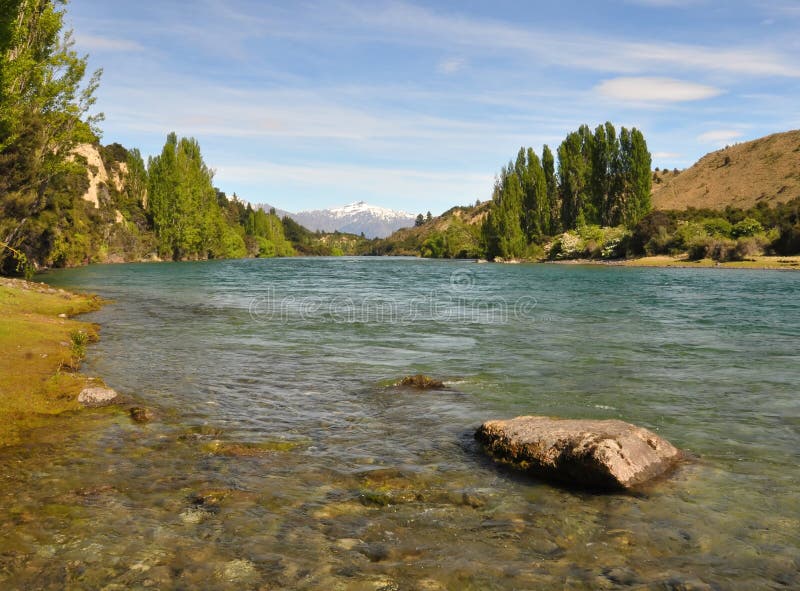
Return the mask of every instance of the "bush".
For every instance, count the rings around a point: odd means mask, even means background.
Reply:
[[[564,260],[577,258],[582,255],[584,247],[581,238],[577,235],[570,232],[565,232],[552,243],[549,253],[549,258],[557,260]]]
[[[691,239],[685,246],[689,260],[700,260],[708,257],[711,248],[711,238],[707,236],[699,236]]]
[[[759,221],[749,217],[737,223],[732,227],[731,236],[735,238],[753,236],[759,233],[763,232],[763,228]]]
[[[737,240],[734,253],[735,257],[735,260],[743,260],[748,257],[757,256],[763,254],[765,244],[764,241],[754,236],[745,236]]]
[[[632,254],[642,255],[665,254],[667,251],[676,227],[675,221],[668,215],[661,211],[652,211],[641,219],[634,228],[629,241],[629,248]]]
[[[680,222],[677,226],[676,230],[674,234],[672,246],[679,250],[692,251],[703,245],[707,245],[710,238],[703,225],[695,222]]]
[[[732,235],[732,225],[727,219],[716,217],[718,218],[714,218],[703,220],[703,226],[705,230],[709,235],[713,236],[730,238]]]
[[[772,247],[777,254],[786,256],[800,253],[800,222],[793,225],[783,225],[780,229],[780,233],[777,239],[772,243]]]

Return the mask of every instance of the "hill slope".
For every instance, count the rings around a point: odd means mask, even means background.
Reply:
[[[728,206],[746,209],[762,202],[772,205],[786,202],[800,195],[800,129],[768,136],[756,140],[735,145],[706,155],[690,168],[677,174],[670,172],[656,172],[653,187],[653,204],[656,209],[667,210],[681,210],[689,207],[721,210]]]
[[[422,225],[399,229],[385,239],[377,241],[372,250],[372,254],[383,255],[399,255],[444,257],[471,258],[480,256],[480,227],[491,206],[491,202],[487,201],[475,206],[456,206]]]

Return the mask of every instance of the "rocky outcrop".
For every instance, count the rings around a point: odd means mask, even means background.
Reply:
[[[109,181],[108,174],[100,154],[96,147],[91,144],[80,144],[73,149],[74,154],[85,159],[87,163],[87,174],[89,182],[89,187],[87,191],[83,196],[83,199],[92,203],[96,209],[99,207],[100,195],[105,191]]]
[[[517,468],[538,476],[588,488],[618,490],[631,489],[665,473],[680,459],[682,453],[667,441],[648,430],[619,420],[572,420],[538,416],[525,416],[507,420],[489,421],[480,426],[475,436],[494,457]]]

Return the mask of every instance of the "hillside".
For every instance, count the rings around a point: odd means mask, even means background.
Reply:
[[[421,225],[398,230],[385,239],[377,241],[371,253],[381,255],[397,255],[423,256],[467,258],[474,258],[480,255],[479,237],[481,224],[489,210],[491,202],[487,201],[474,206],[456,206]]]
[[[768,136],[756,140],[735,145],[706,155],[690,168],[677,174],[670,171],[661,171],[654,173],[653,194],[653,204],[656,209],[667,210],[682,210],[689,207],[721,210],[728,206],[746,209],[762,203],[772,206],[792,200],[800,195],[800,129]]]

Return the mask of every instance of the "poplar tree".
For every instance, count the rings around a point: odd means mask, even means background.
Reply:
[[[582,125],[578,131],[570,133],[558,148],[559,191],[561,196],[561,218],[562,226],[567,230],[586,222],[587,209],[591,208],[590,183],[591,176],[593,141],[592,134],[587,125]]]
[[[549,213],[549,224],[545,231],[547,235],[554,235],[560,231],[560,203],[558,191],[558,185],[555,172],[555,160],[552,152],[548,145],[544,145],[542,153],[542,165],[545,182],[546,191]]]

